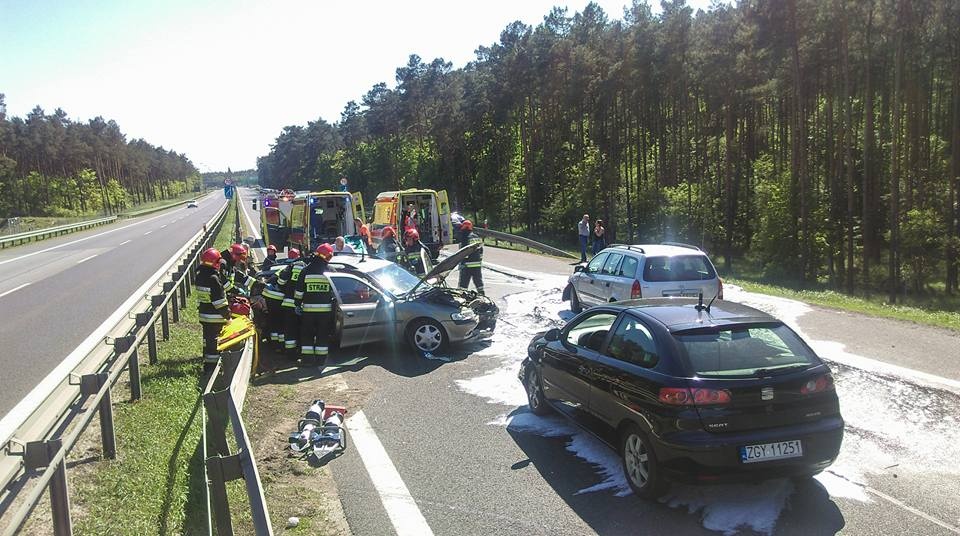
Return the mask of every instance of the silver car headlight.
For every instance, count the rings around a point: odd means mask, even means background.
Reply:
[[[476,318],[476,314],[473,310],[468,308],[464,308],[459,312],[451,314],[451,319],[455,321],[465,321],[472,320]]]

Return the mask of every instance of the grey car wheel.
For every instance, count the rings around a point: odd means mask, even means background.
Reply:
[[[531,412],[536,415],[541,416],[548,414],[551,411],[545,400],[542,388],[539,371],[531,364],[526,375],[525,387],[528,399],[528,405]]]
[[[665,490],[665,483],[660,475],[655,454],[646,436],[634,425],[630,425],[621,436],[621,455],[624,472],[628,483],[633,491],[639,496],[645,498],[657,498],[662,495]]]
[[[448,341],[446,332],[440,324],[435,321],[428,319],[421,319],[412,323],[407,331],[408,343],[415,349],[425,353],[432,353],[442,351],[446,346]]]

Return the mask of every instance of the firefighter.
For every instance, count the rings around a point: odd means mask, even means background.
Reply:
[[[421,250],[425,249],[420,241],[420,237],[419,232],[415,229],[408,229],[404,235],[404,247],[399,257],[402,259],[402,265],[412,272],[420,275],[424,274],[424,268],[421,255]]]
[[[260,267],[261,271],[266,271],[270,269],[277,261],[277,249],[275,245],[271,244],[267,248],[267,255]]]
[[[203,360],[205,368],[216,364],[220,356],[217,346],[218,338],[223,325],[230,319],[230,312],[224,289],[218,269],[221,261],[221,254],[216,248],[209,248],[202,252],[200,259],[201,265],[198,270],[195,282],[198,299],[198,306],[199,320],[202,326],[204,346],[203,351]]]
[[[282,305],[284,322],[282,339],[284,351],[291,354],[295,353],[297,348],[299,327],[299,318],[296,311],[295,297],[296,283],[305,264],[300,257],[299,249],[291,248],[288,252],[287,259],[294,259],[293,263],[287,265],[277,276],[277,283],[279,288],[283,293]]]
[[[284,333],[285,311],[282,305],[285,296],[278,283],[278,276],[274,275],[268,281],[261,294],[266,300],[268,316],[268,327],[270,335],[270,341],[278,350],[282,350],[285,337]]]
[[[477,292],[482,295],[484,294],[484,286],[482,276],[482,261],[483,251],[482,240],[477,234],[473,232],[473,223],[469,220],[464,220],[461,225],[460,247],[462,248],[477,243],[481,244],[480,248],[468,256],[460,263],[459,270],[459,287],[464,289],[468,288],[471,279],[472,279]]]
[[[378,255],[385,260],[393,262],[397,262],[397,256],[400,251],[400,247],[397,242],[394,229],[391,226],[387,226],[382,229],[382,237],[383,237],[378,249]]]
[[[295,296],[296,304],[301,310],[301,355],[303,359],[314,357],[318,365],[323,366],[329,351],[329,343],[332,338],[334,327],[334,304],[335,300],[331,281],[325,274],[327,264],[333,256],[333,248],[325,243],[319,245],[309,263],[301,270],[296,286]]]
[[[369,254],[373,252],[373,248],[370,235],[369,230],[366,224],[364,224],[360,218],[355,218],[355,224],[357,231],[364,246],[366,250],[365,253]]]
[[[249,295],[255,280],[247,274],[246,266],[247,258],[247,250],[243,244],[235,243],[230,247],[229,254],[224,260],[226,260],[226,270],[224,284],[224,288],[225,292],[238,292],[242,294]]]

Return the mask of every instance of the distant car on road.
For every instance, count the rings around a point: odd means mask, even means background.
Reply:
[[[187,208],[198,208],[198,203],[195,201],[191,201],[187,204]]]
[[[533,337],[518,375],[526,390],[530,410],[539,416],[555,410],[598,436],[618,451],[629,486],[641,497],[652,498],[662,495],[669,480],[699,483],[761,480],[780,477],[810,478],[832,464],[840,451],[844,425],[830,370],[791,328],[759,310],[731,302],[716,302],[708,308],[691,299],[663,298],[597,306],[571,319],[562,329],[554,329]]]
[[[701,292],[706,300],[723,299],[723,286],[713,264],[705,252],[694,246],[671,242],[649,245],[630,245],[614,244],[598,253],[586,266],[578,265],[563,292],[562,299],[570,302],[570,308],[576,314],[586,307],[637,298],[681,297],[697,297]]]

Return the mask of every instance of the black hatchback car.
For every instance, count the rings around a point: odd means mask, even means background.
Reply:
[[[844,425],[830,370],[801,338],[785,324],[756,309],[726,301],[707,307],[692,299],[675,298],[627,301],[593,308],[572,318],[562,329],[553,329],[533,338],[518,375],[526,388],[530,410],[539,416],[555,409],[615,448],[621,457],[627,481],[637,495],[653,498],[663,494],[669,481],[700,483],[761,480],[780,477],[808,478],[824,470],[835,461],[841,445]]]

